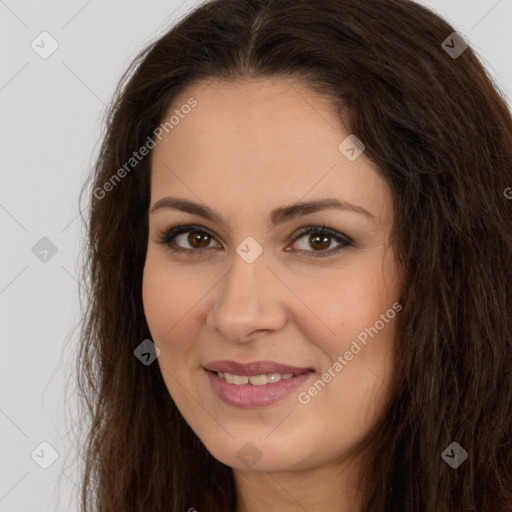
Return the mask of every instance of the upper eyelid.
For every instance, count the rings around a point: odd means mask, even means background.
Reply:
[[[338,238],[343,242],[353,244],[353,239],[333,228],[330,228],[326,225],[311,224],[297,229],[292,232],[287,239],[287,242],[294,242],[299,239],[315,230],[321,233],[325,232],[334,238]],[[169,233],[174,230],[177,231],[172,235],[172,239],[187,233],[195,231],[205,232],[208,234],[218,243],[217,236],[213,231],[204,226],[183,224],[184,225],[178,225],[165,231],[164,234]],[[189,250],[194,251],[194,249],[182,248],[184,251]],[[332,234],[328,232],[332,230]],[[202,249],[208,249],[208,247]]]

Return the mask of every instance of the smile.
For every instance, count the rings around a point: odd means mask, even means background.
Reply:
[[[292,394],[302,384],[315,373],[311,368],[303,367],[295,367],[270,361],[259,361],[251,363],[242,363],[224,360],[211,363],[203,367],[208,378],[211,391],[215,396],[228,405],[239,408],[253,408],[266,406],[284,399]]]
[[[282,374],[278,373],[274,373],[246,376],[234,375],[230,373],[226,372],[218,372],[217,374],[220,378],[225,380],[227,383],[237,385],[252,384],[250,385],[258,386],[265,385],[269,383],[275,383],[281,380],[287,380],[293,378],[295,375],[291,373]]]

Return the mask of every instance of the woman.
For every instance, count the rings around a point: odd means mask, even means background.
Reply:
[[[87,435],[82,511],[223,511],[318,510],[362,512],[512,511],[512,205],[505,192],[512,184],[512,119],[503,98],[471,50],[449,24],[425,8],[406,0],[215,0],[198,8],[140,54],[122,80],[107,121],[107,130],[90,188],[89,246],[82,278],[90,284],[79,362],[79,385],[92,419]]]

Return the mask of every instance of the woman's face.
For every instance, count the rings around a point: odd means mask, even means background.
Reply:
[[[367,157],[346,139],[349,135],[328,100],[296,83],[277,78],[231,83],[193,84],[177,98],[165,119],[176,116],[153,151],[148,246],[143,283],[144,309],[154,344],[160,349],[158,363],[170,394],[188,424],[216,458],[235,469],[270,472],[338,465],[370,428],[388,400],[393,367],[392,352],[399,308],[400,278],[393,250],[388,244],[392,225],[392,200],[390,190]],[[168,230],[175,225],[186,226],[183,231],[161,243]],[[321,231],[324,226],[334,234]]]

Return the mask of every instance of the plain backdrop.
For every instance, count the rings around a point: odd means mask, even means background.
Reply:
[[[0,0],[0,204],[1,248],[0,293],[1,334],[0,379],[0,512],[78,511],[79,470],[72,445],[73,435],[79,421],[72,407],[74,364],[77,335],[73,330],[80,317],[77,279],[80,257],[80,239],[84,234],[78,208],[79,191],[96,155],[101,133],[103,113],[124,70],[142,48],[167,30],[177,19],[200,3],[193,0],[151,0],[147,1],[81,0]],[[510,53],[512,46],[512,0],[423,0],[423,4],[443,15],[471,45],[512,104],[512,71]],[[59,47],[47,58],[41,57],[55,45]]]

